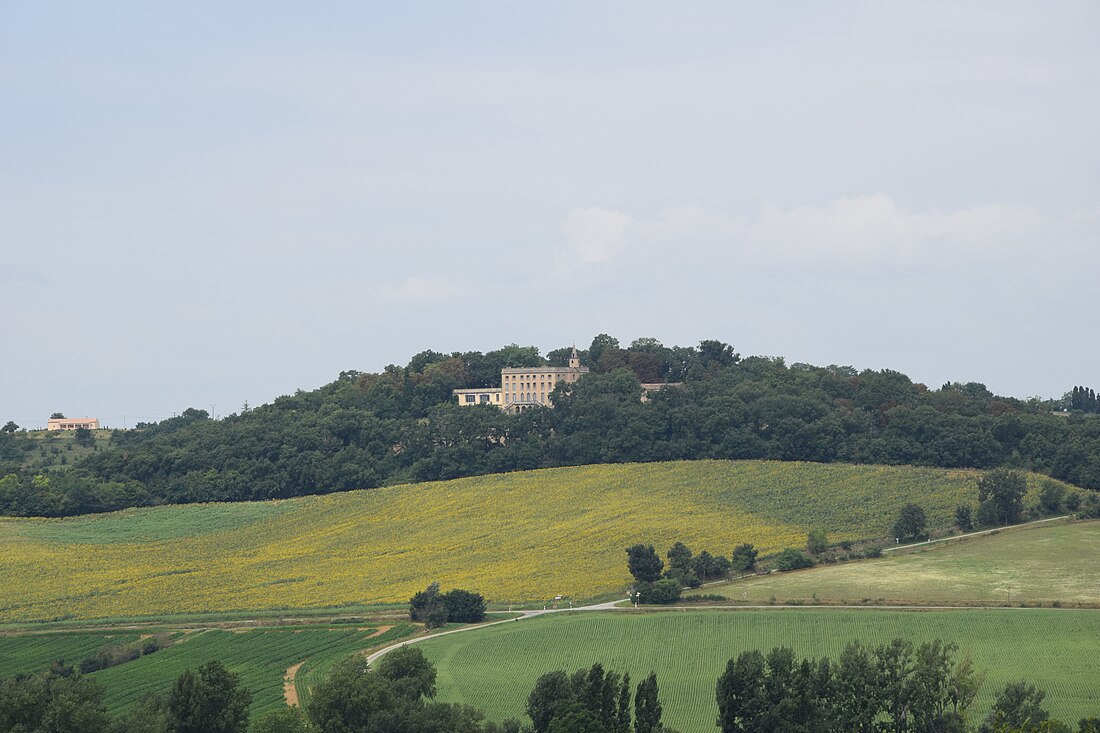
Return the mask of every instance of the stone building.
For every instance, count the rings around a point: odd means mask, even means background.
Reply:
[[[517,412],[539,406],[552,407],[550,393],[559,382],[572,383],[588,372],[590,368],[581,366],[575,346],[572,351],[568,366],[562,367],[547,366],[541,367],[506,367],[501,370],[501,387],[491,388],[458,389],[452,391],[461,406],[471,406],[481,404],[491,404],[509,412]]]

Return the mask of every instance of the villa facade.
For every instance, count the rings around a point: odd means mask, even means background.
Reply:
[[[472,406],[482,404],[490,404],[508,412],[518,412],[537,407],[552,407],[551,392],[559,382],[573,383],[588,372],[590,368],[581,366],[575,346],[566,367],[506,367],[501,370],[501,387],[452,390],[460,406]]]

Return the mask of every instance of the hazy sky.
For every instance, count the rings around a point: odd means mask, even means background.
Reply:
[[[40,426],[52,411],[99,417],[111,426],[166,417],[191,405],[223,414],[333,380],[342,369],[373,371],[422,351],[488,350],[513,342],[548,350],[606,332],[626,343],[642,335],[685,346],[710,337],[733,343],[741,354],[899,370],[935,388],[946,381],[981,381],[1001,394],[1056,396],[1082,382],[1100,388],[1100,6],[1097,2],[549,3],[0,2],[0,420]]]

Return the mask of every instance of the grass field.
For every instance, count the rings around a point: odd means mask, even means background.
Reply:
[[[879,559],[817,567],[813,569],[746,578],[686,592],[685,597],[712,592],[733,600],[757,603],[795,599],[856,603],[871,601],[891,603],[1031,603],[1096,604],[1100,602],[1100,520],[1009,529],[995,534],[924,546],[887,554]]]
[[[755,461],[700,461],[575,467],[506,474],[261,503],[161,507],[57,520],[0,518],[0,623],[258,609],[296,608],[403,601],[435,579],[447,587],[471,588],[498,602],[538,600],[560,595],[580,599],[619,591],[629,582],[623,548],[637,542],[654,543],[662,553],[676,540],[726,555],[739,542],[752,542],[765,552],[803,544],[808,528],[824,528],[833,540],[882,537],[902,504],[916,500],[926,509],[932,527],[947,527],[957,503],[975,500],[977,472],[921,468]],[[1031,476],[1032,494],[1046,478]]]
[[[106,687],[108,710],[119,714],[150,693],[167,693],[176,679],[185,669],[194,668],[212,659],[221,660],[229,670],[241,676],[242,684],[253,692],[252,715],[258,716],[284,705],[283,677],[289,667],[306,660],[324,670],[341,657],[400,638],[415,630],[410,624],[401,624],[372,638],[375,629],[350,627],[265,629],[237,632],[214,629],[189,633],[170,647],[133,661],[89,675]],[[47,667],[53,659],[63,658],[70,663],[77,663],[107,643],[116,644],[135,639],[137,635],[111,635],[92,633],[0,637],[0,674],[38,671]]]
[[[715,683],[727,660],[745,650],[789,646],[799,655],[836,658],[850,639],[874,645],[901,636],[917,642],[939,638],[957,643],[988,676],[971,714],[985,716],[996,690],[1012,679],[1026,679],[1047,691],[1046,707],[1053,715],[1073,723],[1087,715],[1100,715],[1100,612],[1061,610],[847,611],[832,609],[778,609],[769,611],[576,613],[540,617],[439,638],[418,645],[438,667],[439,700],[472,704],[486,711],[490,719],[523,718],[526,698],[539,674],[558,669],[573,671],[599,661],[608,669],[627,671],[636,682],[656,670],[665,723],[685,733],[715,730]]]

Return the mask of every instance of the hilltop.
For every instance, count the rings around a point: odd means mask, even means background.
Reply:
[[[573,350],[556,349],[543,358],[534,347],[511,346],[486,354],[421,352],[404,367],[390,365],[380,373],[342,372],[337,380],[318,389],[277,398],[271,403],[214,421],[204,410],[188,409],[177,417],[100,437],[90,452],[71,452],[61,439],[35,439],[28,434],[0,432],[0,515],[63,516],[158,504],[269,499],[560,466],[703,459],[759,459],[988,469],[1000,466],[1036,471],[1079,486],[1100,489],[1100,418],[1087,412],[1053,413],[1059,402],[997,397],[979,383],[949,383],[933,390],[894,370],[857,370],[844,366],[787,365],[782,358],[739,356],[729,344],[705,340],[696,347],[666,347],[652,339],[638,339],[626,349],[602,334],[577,358],[592,369],[575,382],[559,382],[547,397],[554,407],[536,406],[519,414],[507,414],[493,405],[459,406],[451,390],[500,386],[502,368],[562,365]],[[642,383],[670,383],[678,387],[643,393]]]
[[[621,592],[628,584],[624,547],[637,542],[655,543],[662,553],[676,540],[726,556],[737,543],[752,542],[765,553],[804,545],[808,529],[824,529],[833,541],[883,537],[903,503],[916,500],[926,509],[932,529],[948,528],[956,505],[976,500],[976,471],[762,461],[697,461],[547,469],[277,501],[147,508],[67,519],[0,519],[0,586],[5,587],[0,622],[256,609],[320,607],[354,603],[403,602],[433,579],[448,587],[474,588],[496,603],[542,601],[558,595],[579,599]],[[1045,477],[1029,476],[1032,503]]]

